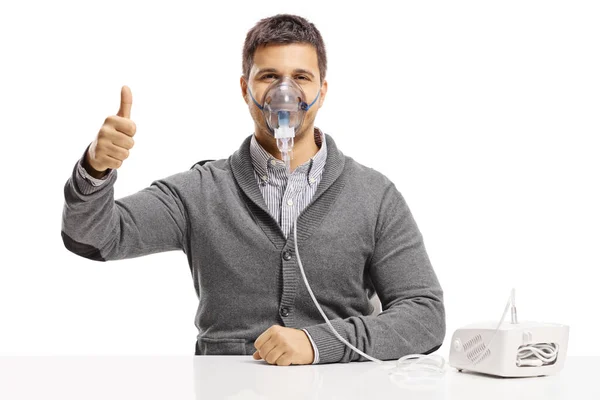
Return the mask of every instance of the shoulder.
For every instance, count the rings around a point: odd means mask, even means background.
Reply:
[[[229,159],[222,158],[224,159],[210,160],[206,160],[200,161],[193,165],[190,170],[191,175],[196,175],[200,174],[202,176],[208,174],[217,174],[215,175],[224,174],[230,174],[230,166]]]
[[[362,191],[371,193],[380,198],[387,192],[391,191],[397,191],[395,184],[387,176],[381,172],[358,162],[351,157],[346,155],[345,158],[345,173],[350,184],[360,187]]]
[[[172,189],[185,192],[192,191],[201,184],[204,186],[212,182],[225,180],[230,176],[228,159],[218,159],[216,160],[204,160],[195,164],[188,170],[176,173],[154,181],[153,185],[164,185]]]
[[[353,201],[363,200],[361,206],[366,210],[370,211],[372,216],[376,219],[375,228],[378,238],[385,226],[390,226],[394,221],[398,221],[409,226],[415,225],[414,218],[405,198],[390,178],[381,172],[359,163],[351,158],[346,156],[346,162],[353,195]]]
[[[405,213],[409,208],[406,199],[393,181],[385,174],[375,169],[362,164],[346,155],[346,171],[351,192],[356,195],[355,199],[361,199],[365,207],[375,209],[377,214],[391,215],[389,213]]]

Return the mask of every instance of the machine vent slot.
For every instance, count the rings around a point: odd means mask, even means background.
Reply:
[[[482,342],[482,338],[480,334],[478,334],[464,344],[463,347],[464,351],[466,352],[470,350],[472,348]]]
[[[490,348],[486,349],[486,347],[484,343],[479,343],[477,346],[467,353],[468,358],[472,363],[477,364],[487,358],[491,353]],[[479,341],[481,341],[481,338],[479,334]],[[482,355],[480,354],[485,353]]]

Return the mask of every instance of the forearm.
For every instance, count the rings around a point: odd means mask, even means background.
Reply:
[[[445,335],[445,312],[441,290],[430,294],[429,297],[416,297],[398,302],[377,316],[359,316],[342,319],[330,320],[337,332],[351,344],[366,354],[381,360],[397,359],[405,355],[414,353],[427,354],[436,350],[441,346]],[[333,333],[326,322],[305,328],[310,334],[319,350],[320,357],[319,363],[362,361],[367,360],[340,341]]]
[[[114,198],[114,184],[117,178],[117,170],[112,170],[106,180],[96,185],[83,177],[80,168],[83,160],[80,158],[64,188],[64,202],[61,235],[66,248],[78,255],[94,260],[102,261],[136,257],[157,252],[181,249],[185,232],[185,224],[181,202],[173,194],[167,181],[156,181],[150,186],[132,195],[116,200]]]

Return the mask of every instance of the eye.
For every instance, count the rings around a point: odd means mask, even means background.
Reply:
[[[303,75],[298,76],[296,77],[297,79],[306,80],[310,80],[307,76]]]
[[[271,79],[275,79],[276,77],[276,75],[274,74],[266,74],[261,77],[262,80]]]

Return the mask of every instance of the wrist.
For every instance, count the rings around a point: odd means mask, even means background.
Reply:
[[[87,173],[94,178],[99,179],[103,178],[108,172],[108,168],[103,171],[99,171],[93,168],[90,163],[89,160],[89,152],[86,152],[86,154],[83,160],[83,166]]]
[[[315,359],[315,353],[311,338],[310,337],[308,333],[306,331],[302,330],[304,333],[308,342],[308,346],[310,349],[310,353],[307,352],[307,354],[310,354],[308,361],[308,364],[313,364]]]

